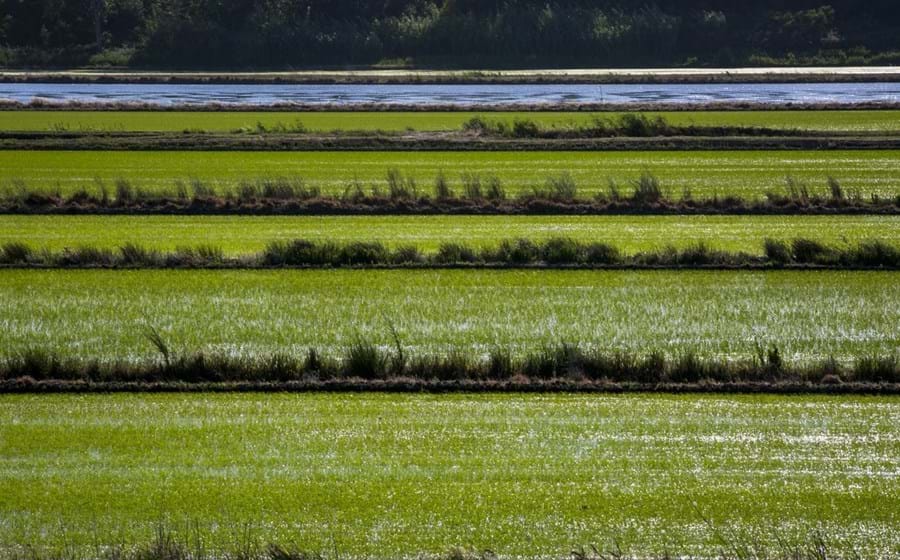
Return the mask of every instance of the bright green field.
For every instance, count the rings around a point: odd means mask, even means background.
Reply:
[[[427,131],[460,129],[463,123],[477,115],[497,121],[512,122],[517,119],[528,119],[548,127],[589,124],[594,118],[615,118],[615,113],[545,112],[481,113],[465,112],[172,112],[0,111],[0,130],[15,131],[41,131],[65,129],[72,131],[172,131],[199,130],[217,132],[253,128],[259,123],[270,129],[282,125],[293,129],[299,122],[310,131],[351,130],[373,130],[396,131],[410,129]],[[660,115],[673,125],[736,126],[816,130],[821,131],[900,132],[900,111],[705,111],[701,112],[663,112],[643,113],[651,117]]]
[[[304,239],[342,242],[359,241],[380,241],[391,246],[413,245],[424,251],[436,250],[442,242],[459,242],[474,246],[492,246],[505,239],[516,238],[546,239],[552,237],[567,237],[582,241],[604,241],[626,251],[652,250],[668,245],[683,246],[702,241],[713,247],[733,251],[762,253],[762,242],[766,237],[789,240],[800,237],[812,238],[835,246],[872,239],[894,242],[900,238],[900,218],[893,216],[514,216],[328,216],[303,217],[204,216],[0,216],[0,242],[22,242],[35,249],[47,248],[53,250],[83,246],[118,248],[129,242],[164,250],[172,250],[180,246],[213,245],[232,255],[255,253],[274,240]]]
[[[204,540],[206,549],[255,541],[283,543],[344,558],[401,558],[423,553],[444,553],[456,546],[489,549],[505,557],[567,557],[572,549],[591,544],[609,550],[615,540],[628,554],[703,554],[717,557],[723,546],[718,534],[758,551],[809,542],[820,534],[835,552],[862,554],[861,558],[889,558],[900,549],[900,526],[896,506],[900,498],[900,399],[887,397],[467,395],[290,395],[284,394],[1,396],[0,404],[0,542],[9,547],[31,544],[78,548],[149,541],[160,523]]]
[[[585,346],[646,352],[652,349],[677,354],[688,348],[707,356],[754,356],[756,344],[777,344],[788,360],[895,353],[900,344],[900,284],[892,272],[605,271],[363,270],[268,271],[152,271],[0,270],[0,348],[10,353],[33,346],[55,350],[68,356],[134,359],[155,355],[142,333],[147,321],[156,326],[176,349],[209,351],[245,355],[283,351],[302,353],[311,345],[336,356],[359,334],[387,348],[391,345],[388,322],[395,324],[404,345],[413,353],[442,353],[453,347],[469,348],[474,356],[486,355],[495,345],[531,353],[543,345],[567,342]]]
[[[434,179],[441,170],[459,192],[461,175],[465,172],[499,176],[510,194],[543,185],[547,177],[569,171],[580,187],[581,196],[607,189],[608,178],[616,179],[625,193],[644,170],[658,175],[671,196],[680,197],[684,189],[690,189],[694,197],[703,198],[717,194],[759,198],[772,189],[783,193],[787,174],[808,182],[814,190],[824,194],[826,176],[838,178],[847,190],[894,196],[900,193],[900,151],[717,151],[693,152],[292,152],[196,152],[0,151],[0,185],[10,186],[14,180],[23,180],[28,187],[70,193],[82,187],[96,191],[95,179],[105,180],[110,190],[115,179],[124,178],[150,190],[170,190],[177,179],[197,178],[217,184],[220,190],[231,187],[242,178],[299,176],[323,188],[323,192],[342,193],[353,179],[385,188],[387,169],[395,167],[417,179],[423,192],[431,192]]]

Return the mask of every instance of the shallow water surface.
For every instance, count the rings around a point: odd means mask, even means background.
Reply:
[[[598,85],[570,84],[522,84],[518,85],[472,84],[401,84],[379,85],[353,84],[320,85],[166,84],[73,84],[11,83],[0,85],[0,98],[26,102],[36,99],[54,102],[139,102],[165,105],[217,103],[262,105],[278,103],[329,104],[373,103],[392,103],[406,105],[446,105],[544,103],[647,103],[656,102],[679,103],[723,102],[794,103],[829,103],[900,102],[900,83],[727,84],[610,84]]]

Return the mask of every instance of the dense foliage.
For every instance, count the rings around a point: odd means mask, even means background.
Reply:
[[[580,64],[607,66],[651,64],[826,63],[896,62],[899,58],[900,8],[894,0],[830,0],[827,6],[820,0],[753,0],[660,0],[638,3],[625,0],[71,0],[0,0],[0,65],[125,64],[174,67],[281,67],[342,64],[370,64],[384,61],[473,66],[557,65]]]

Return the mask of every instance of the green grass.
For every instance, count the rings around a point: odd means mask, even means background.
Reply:
[[[301,354],[311,345],[330,355],[342,355],[347,345],[360,335],[386,348],[393,346],[388,324],[393,323],[410,353],[435,354],[457,347],[482,357],[498,345],[523,355],[544,345],[564,343],[641,353],[656,349],[675,356],[690,348],[702,356],[752,357],[758,345],[778,344],[786,361],[798,361],[892,354],[900,343],[900,286],[891,272],[847,272],[481,271],[463,270],[423,271],[94,271],[0,270],[0,315],[3,319],[2,348],[7,354],[36,346],[72,357],[136,360],[156,355],[143,334],[147,323],[156,326],[175,350],[221,352],[236,356],[284,351]]]
[[[422,192],[431,193],[434,179],[442,170],[458,193],[464,172],[498,176],[510,194],[543,186],[548,176],[570,171],[582,196],[607,189],[608,179],[616,179],[624,191],[631,191],[630,183],[647,170],[657,175],[670,196],[678,197],[688,188],[695,198],[735,195],[747,198],[761,198],[769,189],[784,192],[786,175],[808,182],[816,192],[826,192],[825,179],[830,175],[840,180],[847,192],[877,193],[893,197],[900,193],[900,151],[734,151],[690,152],[301,152],[202,152],[0,151],[0,186],[10,187],[15,180],[23,180],[28,187],[67,194],[83,188],[96,192],[95,179],[105,180],[110,191],[114,180],[121,177],[149,190],[170,190],[177,179],[197,178],[216,183],[219,190],[233,187],[238,180],[264,177],[299,176],[321,187],[325,193],[340,194],[353,179],[386,188],[387,169],[396,168],[416,179]]]
[[[488,112],[172,112],[0,111],[0,131],[41,131],[58,130],[81,131],[173,131],[196,130],[216,132],[255,128],[258,123],[270,129],[283,125],[289,129],[300,123],[309,131],[354,130],[400,131],[410,129],[425,131],[459,130],[464,122],[477,115],[511,123],[517,119],[527,119],[543,125],[560,127],[589,123],[595,118],[614,118],[618,113],[533,112],[492,113]],[[644,113],[649,116],[663,116],[671,125],[735,126],[824,131],[885,132],[900,132],[900,111],[699,111],[695,112],[660,112]]]
[[[158,395],[0,396],[0,540],[7,548],[30,544],[74,550],[149,541],[160,523],[211,548],[251,542],[277,542],[342,558],[395,558],[446,552],[456,546],[489,549],[505,557],[565,557],[576,547],[592,544],[636,555],[671,553],[718,556],[724,539],[778,550],[820,534],[835,552],[861,554],[863,558],[890,557],[900,546],[900,526],[896,514],[900,399],[887,397],[468,395],[330,395],[244,394]]]
[[[130,242],[167,252],[181,246],[214,245],[230,256],[259,252],[271,241],[301,239],[342,242],[379,241],[391,246],[413,245],[424,251],[435,251],[442,242],[456,242],[478,247],[494,246],[500,241],[513,238],[547,239],[555,237],[567,237],[583,242],[603,241],[628,252],[652,250],[671,244],[681,248],[702,240],[717,249],[761,254],[763,238],[783,239],[810,238],[835,246],[866,240],[893,241],[900,238],[900,218],[893,216],[496,216],[327,216],[301,217],[204,216],[0,216],[0,243],[22,242],[35,249],[59,250],[82,246],[117,248]]]

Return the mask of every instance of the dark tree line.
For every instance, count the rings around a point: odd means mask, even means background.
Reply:
[[[810,60],[854,57],[878,62],[898,56],[880,54],[900,50],[900,3],[895,0],[782,0],[655,0],[647,3],[623,0],[0,0],[0,63],[69,64],[83,62],[103,51],[115,62],[115,52],[134,65],[195,67],[199,66],[268,67],[374,63],[386,59],[409,59],[464,65],[526,65],[532,61],[562,65],[574,63],[611,66],[637,64],[671,64],[692,60],[707,64],[735,64],[794,56]]]

